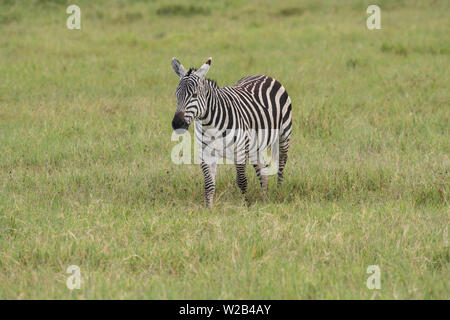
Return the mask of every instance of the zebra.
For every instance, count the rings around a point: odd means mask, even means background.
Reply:
[[[176,132],[186,130],[193,121],[195,122],[195,138],[200,144],[203,153],[209,146],[205,141],[209,141],[213,138],[209,132],[214,128],[216,137],[230,137],[227,147],[232,147],[233,161],[236,168],[236,182],[242,194],[247,202],[247,180],[245,172],[247,163],[249,159],[249,149],[253,148],[258,153],[271,146],[272,152],[272,159],[278,155],[275,171],[278,175],[278,186],[283,180],[283,171],[286,164],[292,127],[291,102],[286,90],[278,81],[271,77],[263,75],[255,75],[242,78],[233,86],[219,87],[215,81],[205,77],[212,62],[211,56],[199,69],[191,68],[187,71],[175,57],[171,59],[173,69],[180,79],[179,85],[176,89],[177,107],[172,122],[172,127]],[[219,152],[211,157],[212,161],[201,160],[201,168],[204,175],[205,202],[208,209],[212,206],[215,189],[215,181],[218,159],[222,157],[228,158],[224,152]],[[268,184],[268,163],[260,156],[253,158],[252,164],[255,170],[263,192],[267,192]]]

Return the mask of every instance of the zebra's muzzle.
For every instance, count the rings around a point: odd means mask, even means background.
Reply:
[[[180,113],[176,113],[172,121],[172,127],[174,130],[181,129],[186,129],[190,126],[189,125],[184,119],[184,115],[181,111]]]

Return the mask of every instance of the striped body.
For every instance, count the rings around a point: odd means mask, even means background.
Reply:
[[[290,136],[292,122],[291,117],[291,101],[284,87],[276,80],[267,76],[250,76],[240,80],[233,86],[218,88],[214,85],[207,87],[207,108],[203,117],[196,121],[195,130],[196,140],[204,147],[207,141],[211,141],[211,136],[217,137],[221,136],[225,137],[229,135],[236,138],[234,142],[231,138],[226,141],[227,150],[247,150],[246,154],[248,158],[249,149],[259,152],[264,150],[271,146],[280,138],[286,143]],[[243,163],[243,152],[238,155],[216,148],[215,151],[219,158],[226,157],[236,163]],[[253,141],[255,132],[259,135],[257,141]]]

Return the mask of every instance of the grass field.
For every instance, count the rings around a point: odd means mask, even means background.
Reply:
[[[212,298],[337,299],[450,299],[448,228],[449,222],[450,150],[449,127],[450,5],[448,1],[263,1],[181,1],[170,3],[159,1],[73,1],[81,7],[81,30],[66,29],[68,1],[24,1],[0,0],[0,299]],[[175,89],[179,81],[169,64],[174,55],[186,66],[199,67],[210,55],[214,59],[208,75],[221,85],[231,85],[245,75],[266,74],[277,78],[287,89],[293,102],[293,133],[283,186],[277,190],[273,176],[269,181],[269,196],[262,197],[253,167],[248,167],[250,205],[246,206],[234,182],[234,166],[219,166],[215,202],[211,211],[204,207],[202,174],[198,165],[174,165],[171,160],[171,121],[176,108]],[[373,3],[380,5],[382,30],[366,29],[367,6]],[[70,291],[66,286],[66,267],[78,264],[82,278],[81,289]],[[369,290],[366,286],[369,265],[378,265],[381,272],[381,290]]]

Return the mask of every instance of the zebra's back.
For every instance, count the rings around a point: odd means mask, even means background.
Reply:
[[[291,101],[285,88],[275,79],[271,77],[263,75],[253,75],[241,79],[232,87],[239,91],[244,91],[251,96],[251,103],[245,106],[254,110],[256,113],[251,114],[249,126],[250,129],[286,129],[291,121]]]

